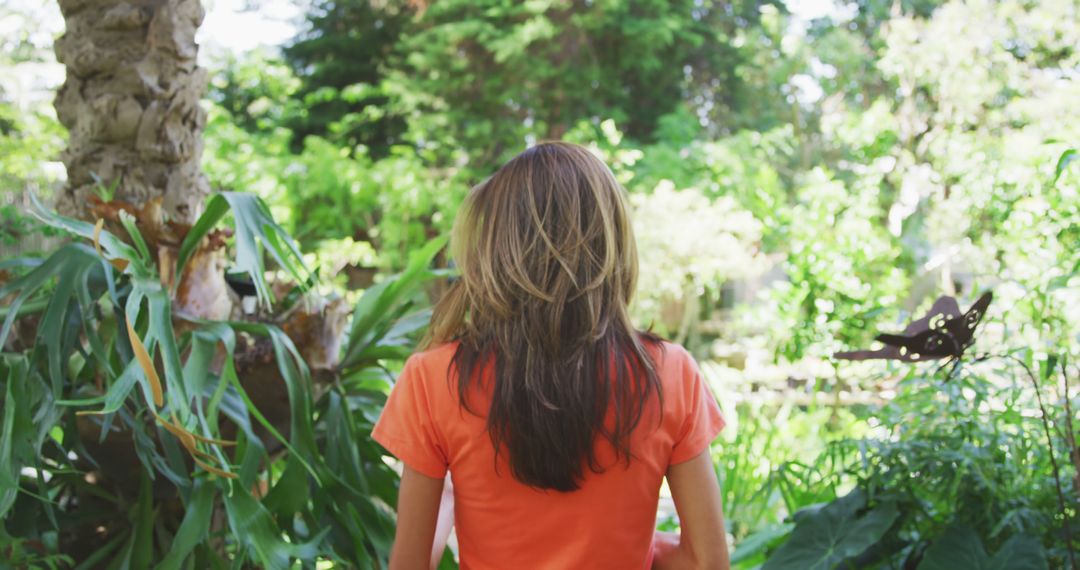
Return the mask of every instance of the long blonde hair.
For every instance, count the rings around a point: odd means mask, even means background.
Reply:
[[[628,310],[637,279],[637,252],[624,191],[606,165],[582,146],[552,141],[533,146],[504,165],[494,175],[471,190],[457,216],[451,238],[451,254],[461,273],[434,308],[428,343],[460,341],[454,359],[462,407],[470,410],[467,393],[479,380],[479,371],[494,359],[492,401],[487,413],[488,429],[497,454],[506,447],[513,476],[534,487],[568,491],[578,488],[586,465],[595,472],[600,472],[593,443],[598,434],[613,445],[616,455],[630,461],[629,435],[639,422],[650,396],[661,396],[655,365],[642,344],[660,340],[633,327]],[[614,408],[614,424],[606,426],[605,417]]]

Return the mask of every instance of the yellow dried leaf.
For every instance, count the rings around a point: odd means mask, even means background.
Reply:
[[[95,249],[100,257],[105,257],[100,246],[100,234],[103,228],[105,220],[102,218],[98,218],[95,224],[93,235],[93,241]]]
[[[193,437],[202,442],[206,443],[219,445],[224,446],[235,446],[237,441],[222,440],[210,438],[205,437],[198,434],[192,433]]]
[[[204,469],[216,475],[227,478],[236,478],[235,474],[226,472],[211,465],[200,459],[201,456],[211,460],[215,460],[214,456],[197,448],[196,445],[196,439],[207,441],[218,441],[203,437],[195,434],[182,427],[173,415],[172,421],[167,420],[154,412],[155,417],[163,426],[168,431],[177,437],[185,449],[188,451],[195,463]],[[224,443],[235,444],[235,442],[226,442]]]
[[[182,427],[167,420],[154,412],[155,417],[164,428],[178,438],[184,447],[190,453],[194,455],[195,445],[195,441],[191,433]]]
[[[159,246],[158,251],[158,265],[160,272],[160,281],[165,289],[170,291],[173,290],[175,278],[176,249],[171,247]]]
[[[157,408],[163,406],[163,395],[162,386],[151,358],[129,319],[125,316],[129,339],[134,353],[150,383],[154,403]]]
[[[212,466],[198,459],[193,457],[194,461],[201,467],[207,471],[215,475],[225,478],[229,479],[233,479],[237,478],[237,474],[227,472]]]
[[[93,241],[95,249],[101,257],[105,258],[105,256],[100,245],[100,235],[105,222],[104,218],[99,218],[95,224],[93,235]],[[116,258],[117,259],[107,259],[108,262],[119,271],[123,272],[129,264],[128,260]]]

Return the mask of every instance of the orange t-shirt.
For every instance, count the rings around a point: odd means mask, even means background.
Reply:
[[[425,475],[441,479],[449,469],[452,478],[460,562],[463,570],[599,569],[650,569],[658,500],[662,480],[669,466],[694,458],[707,449],[725,422],[691,355],[679,345],[665,342],[663,348],[646,342],[647,349],[654,359],[663,390],[663,416],[658,424],[656,398],[632,434],[630,444],[634,457],[628,468],[606,440],[600,440],[596,456],[605,471],[595,474],[587,468],[580,489],[567,493],[538,489],[522,484],[512,477],[505,454],[501,454],[496,471],[493,446],[486,429],[486,419],[460,409],[455,378],[448,381],[448,371],[457,343],[446,343],[409,357],[371,436],[408,466]],[[489,405],[490,397],[485,401],[469,399],[477,413]],[[490,365],[483,372],[491,375]]]

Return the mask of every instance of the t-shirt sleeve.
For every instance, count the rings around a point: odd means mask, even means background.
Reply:
[[[372,432],[372,438],[408,466],[421,474],[435,478],[444,478],[448,468],[448,460],[443,438],[439,434],[431,404],[417,356],[408,359],[391,392],[383,411]]]
[[[725,423],[716,400],[702,376],[696,363],[690,355],[686,354],[687,361],[684,368],[684,373],[687,377],[681,385],[689,392],[682,395],[684,418],[680,433],[676,434],[669,463],[673,465],[693,459],[705,451],[723,428]]]

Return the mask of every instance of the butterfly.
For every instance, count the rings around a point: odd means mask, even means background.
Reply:
[[[987,291],[966,312],[961,313],[956,299],[948,296],[939,297],[934,303],[926,316],[911,322],[901,334],[882,333],[875,338],[886,346],[877,350],[867,350],[835,353],[833,358],[849,360],[888,359],[912,362],[950,358],[949,362],[958,362],[966,349],[974,342],[974,333],[992,299],[992,292]]]

